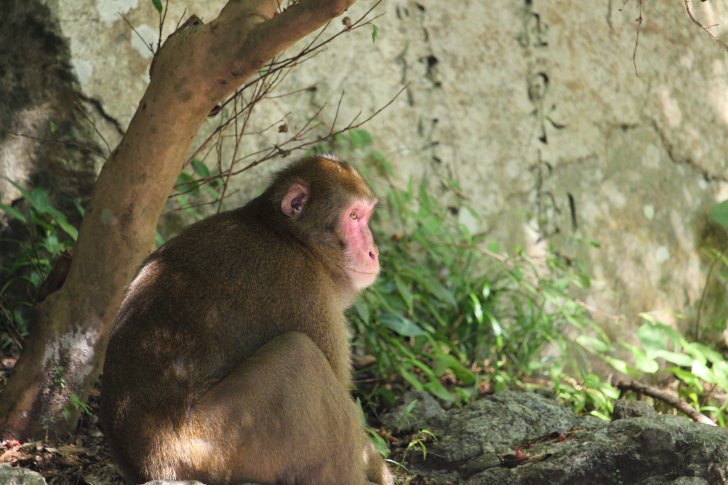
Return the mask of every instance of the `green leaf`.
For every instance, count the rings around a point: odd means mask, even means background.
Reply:
[[[475,295],[471,293],[469,296],[472,304],[473,310],[473,315],[478,323],[478,324],[482,325],[484,321],[484,317],[483,308],[481,303]]]
[[[372,34],[371,32],[372,42],[374,43],[376,42],[379,32],[380,29],[379,28],[376,24],[372,24]]]
[[[402,280],[399,275],[395,275],[394,280],[395,284],[400,295],[409,310],[412,311],[414,302],[414,298],[410,290],[406,284]]]
[[[371,145],[373,141],[371,134],[367,131],[362,129],[351,129],[348,133],[349,138],[350,142],[354,148],[359,148]]]
[[[655,352],[654,357],[662,359],[678,366],[686,367],[691,366],[693,362],[693,358],[688,355],[683,353],[673,352],[665,350]]]
[[[716,382],[724,391],[728,390],[728,362],[724,361],[714,363],[712,370],[714,377],[715,375]]]
[[[611,350],[611,346],[609,343],[597,338],[587,335],[581,335],[576,338],[576,342],[583,347],[588,350],[595,353],[601,354],[605,354]]]
[[[196,193],[199,189],[199,185],[195,179],[189,174],[183,171],[178,177],[175,185],[179,186],[179,190],[184,194],[191,194]]]
[[[423,391],[423,386],[421,382],[416,378],[414,374],[411,373],[403,368],[399,369],[400,374],[415,390],[419,391]]]
[[[434,369],[435,374],[440,376],[444,374],[445,370],[448,369],[452,371],[456,378],[466,385],[472,385],[475,381],[474,373],[467,369],[451,355],[447,354],[442,354],[435,360]]]
[[[81,203],[78,199],[74,199],[73,202],[78,212],[81,216],[84,216],[85,212],[85,208],[81,205]]]
[[[71,237],[73,241],[76,241],[78,236],[78,232],[76,228],[71,224],[67,221],[65,217],[56,218],[56,222],[60,227],[63,231]]]
[[[163,10],[162,0],[151,0],[151,2],[156,10],[161,14]]]
[[[698,377],[704,381],[711,384],[715,384],[715,378],[711,370],[700,361],[694,361],[691,368],[691,372]]]
[[[683,346],[684,351],[693,357],[694,361],[700,362],[700,364],[706,364],[708,360],[704,352],[704,347],[699,344],[686,342]]]
[[[722,354],[705,345],[696,342],[691,344],[695,350],[699,352],[708,359],[711,363],[722,362],[725,360],[722,355]]]
[[[0,209],[4,211],[8,216],[13,218],[23,223],[23,224],[27,224],[27,221],[23,213],[8,205],[0,204]]]
[[[33,208],[38,212],[42,214],[48,213],[51,207],[49,199],[47,192],[43,189],[39,188],[34,188],[30,194],[30,196],[28,200]]]
[[[403,336],[411,337],[424,335],[425,333],[422,329],[409,319],[398,315],[385,315],[381,320],[381,324],[386,327]]]
[[[55,122],[51,120],[49,123],[49,129],[52,135],[53,134],[57,134],[58,131],[58,127],[56,123]]]
[[[8,177],[3,177],[12,185],[18,190],[25,199],[28,199],[30,196],[30,192],[16,182],[7,178]]]
[[[634,357],[635,361],[635,367],[640,371],[651,374],[657,372],[659,369],[659,364],[655,360],[650,357],[638,347],[628,344],[622,344],[626,347],[631,351]]]
[[[200,176],[205,178],[210,176],[210,172],[207,166],[200,160],[196,159],[192,160],[191,165],[195,173],[196,173]]]
[[[421,281],[421,282],[426,289],[430,294],[453,308],[457,308],[457,302],[455,298],[451,292],[447,289],[439,282],[433,279],[425,279]]]
[[[665,349],[665,344],[664,333],[659,326],[646,323],[639,327],[638,334],[640,341],[647,355],[653,355],[657,352]]]
[[[357,301],[354,305],[355,310],[359,318],[367,325],[370,321],[370,316],[369,305],[361,301]]]
[[[632,369],[630,369],[626,362],[620,359],[609,357],[605,357],[605,361],[616,370],[620,372],[626,374],[631,375],[633,374]]]
[[[454,397],[438,380],[432,380],[424,384],[424,388],[432,395],[439,398],[444,401],[449,402],[454,401]]]
[[[724,228],[728,230],[728,200],[724,200],[716,205],[710,213],[709,216],[712,220]]]
[[[492,331],[497,338],[500,338],[504,333],[503,327],[502,327],[497,319],[491,312],[486,310],[485,312],[488,317]]]

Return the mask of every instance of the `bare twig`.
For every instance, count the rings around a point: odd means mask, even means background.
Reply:
[[[278,81],[278,76],[272,79],[264,78],[256,87],[251,100],[243,110],[245,115],[242,118],[242,126],[238,127],[238,116],[234,116],[235,122],[235,143],[229,167],[224,182],[223,187],[217,209],[217,212],[220,212],[235,165],[237,161],[236,159],[240,146],[242,137],[246,131],[252,112],[252,107],[256,105],[259,101],[263,99]]]
[[[201,177],[175,185],[177,192],[169,197],[175,197],[191,192],[201,185],[208,184],[216,180],[224,180],[217,210],[221,209],[222,201],[230,195],[227,191],[230,178],[277,156],[285,156],[292,151],[305,148],[360,126],[370,120],[393,102],[404,89],[400,90],[391,100],[364,120],[359,121],[361,113],[356,114],[343,129],[336,128],[344,93],[342,93],[338,101],[334,120],[331,124],[327,134],[316,137],[311,136],[311,131],[321,125],[314,123],[326,105],[322,105],[306,123],[282,143],[238,157],[242,137],[252,135],[248,131],[248,123],[254,106],[265,98],[281,97],[301,92],[311,88],[303,89],[281,95],[270,94],[286,77],[292,68],[322,52],[324,47],[341,35],[370,24],[380,16],[368,18],[371,13],[382,1],[379,0],[354,22],[346,24],[346,28],[322,39],[331,23],[326,24],[310,41],[293,56],[281,59],[273,58],[266,67],[260,70],[258,77],[247,82],[226,100],[216,106],[214,113],[219,113],[232,104],[232,112],[228,119],[223,117],[218,125],[197,147],[189,157],[185,165],[196,159],[206,160],[211,152],[216,151],[218,173],[207,177]],[[229,136],[224,134],[228,128],[232,129],[234,139],[233,154],[227,168],[222,167],[222,142]],[[287,114],[279,121],[268,126],[263,132],[272,129],[285,121]],[[250,159],[255,159],[239,169],[240,162]],[[246,93],[252,90],[250,98],[244,101]]]
[[[655,398],[671,406],[690,417],[694,421],[709,425],[716,426],[716,423],[711,419],[698,411],[677,396],[668,391],[644,384],[634,380],[629,381],[617,381],[614,386],[624,391],[632,391]]]
[[[87,110],[81,109],[79,111],[81,115],[89,124],[100,139],[104,144],[107,150],[106,157],[111,153],[110,147],[106,139],[100,131],[94,122],[86,111]]]
[[[360,117],[360,113],[356,115],[346,126],[340,129],[331,128],[326,136],[304,139],[304,135],[315,127],[310,124],[322,110],[323,106],[319,110],[315,116],[285,143],[250,154],[241,159],[251,158],[265,152],[261,157],[233,173],[232,176],[246,171],[276,156],[285,155],[295,150],[299,150],[319,143],[325,139],[337,136],[350,130],[355,129],[365,124],[391,105],[408,86],[404,86],[386,103],[366,118],[358,122],[355,121]],[[292,146],[288,144],[299,140],[299,143]]]
[[[690,0],[684,0],[685,9],[691,21],[698,26],[703,30],[709,34],[722,48],[728,51],[728,45],[725,43],[716,35],[711,31],[709,26],[704,25],[695,18],[690,8]]]
[[[161,48],[162,38],[163,32],[163,28],[166,18],[168,12],[168,8],[169,0],[166,0],[163,10],[160,14],[159,26],[158,33],[157,47],[156,52],[158,52]]]
[[[378,0],[360,17],[349,26],[332,35],[331,37],[319,42],[324,32],[328,29],[330,22],[325,25],[313,38],[309,43],[305,46],[295,55],[281,60],[274,60],[269,64],[269,68],[262,73],[258,77],[253,79],[242,86],[238,91],[242,92],[258,83],[262,77],[268,76],[277,72],[297,65],[316,54],[325,46],[343,34],[356,30],[370,24],[382,15],[378,15],[370,19],[366,19],[376,7],[380,4],[382,0]],[[222,107],[231,102],[231,98],[220,105]]]
[[[45,138],[32,135],[15,132],[10,130],[0,129],[0,133],[5,133],[9,135],[33,140],[45,143],[54,143],[76,148],[106,159],[106,155],[95,148],[69,140],[59,139]]]
[[[137,30],[123,14],[119,14],[124,21],[132,30],[147,48],[148,48],[152,55],[156,54],[155,53],[154,47],[152,43],[148,42]]]
[[[636,62],[636,58],[639,42],[640,33],[643,20],[642,12],[643,0],[637,0],[639,15],[637,19],[636,18],[637,26],[635,44],[633,52],[633,64],[636,76],[639,76]]]

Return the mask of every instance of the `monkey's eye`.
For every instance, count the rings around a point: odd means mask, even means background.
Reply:
[[[352,210],[349,215],[350,219],[354,221],[358,220],[359,219],[358,212],[357,210]]]

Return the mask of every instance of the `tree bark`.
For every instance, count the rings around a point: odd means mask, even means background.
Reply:
[[[78,400],[84,402],[102,367],[109,335],[123,292],[142,260],[152,249],[157,222],[195,135],[212,107],[226,97],[274,56],[348,8],[356,0],[302,0],[277,14],[279,0],[230,0],[216,19],[206,25],[195,19],[169,37],[152,63],[150,82],[124,137],[105,164],[98,178],[82,223],[68,276],[60,290],[50,295],[33,310],[30,336],[0,401],[0,438],[25,439],[66,433],[74,429],[81,411],[71,403]]]

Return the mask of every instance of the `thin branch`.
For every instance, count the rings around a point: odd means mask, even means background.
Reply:
[[[105,156],[109,157],[108,156],[111,152],[110,146],[107,141],[87,112],[83,109],[78,111],[80,111],[82,117],[87,121],[94,131],[104,144],[106,146],[107,152]]]
[[[252,108],[261,100],[265,97],[277,82],[278,76],[272,80],[265,79],[256,87],[251,100],[244,109],[245,113],[242,120],[242,126],[238,128],[238,116],[235,117],[235,129],[236,137],[230,164],[224,183],[217,210],[218,214],[222,208],[222,204],[226,194],[229,182],[235,167],[237,154],[239,150],[242,137],[246,131],[252,112]]]
[[[617,381],[615,384],[616,387],[624,391],[632,391],[655,398],[671,406],[685,414],[695,421],[701,423],[716,426],[716,423],[710,418],[696,410],[689,404],[670,392],[652,386],[646,385],[634,380],[629,381]]]
[[[241,159],[249,158],[265,152],[268,152],[260,158],[235,171],[232,175],[236,175],[246,171],[276,156],[284,156],[293,151],[303,149],[319,143],[325,139],[345,133],[347,131],[358,128],[368,122],[390,106],[408,87],[408,84],[399,90],[389,101],[363,120],[356,122],[361,113],[359,113],[343,128],[336,130],[332,127],[326,136],[318,137],[308,140],[301,141],[304,134],[315,127],[309,125],[322,110],[325,105],[320,108],[314,117],[309,120],[309,122],[285,143],[247,155]],[[300,143],[292,146],[284,146],[293,141],[300,141]]]
[[[643,0],[637,0],[639,12],[638,18],[636,19],[637,25],[635,44],[633,52],[633,64],[636,76],[639,76],[636,61],[636,57],[639,44],[639,40],[643,19],[642,12]]]
[[[288,58],[280,60],[273,59],[269,64],[269,69],[259,76],[247,82],[238,91],[244,91],[248,88],[254,86],[262,78],[270,75],[287,68],[293,67],[317,54],[325,46],[343,34],[356,30],[370,24],[378,18],[382,16],[381,14],[369,19],[366,18],[383,0],[379,0],[360,17],[350,25],[322,41],[317,43],[320,38],[332,22],[329,22],[317,32],[313,39],[296,54]],[[220,105],[223,107],[232,100],[230,98]]]
[[[299,52],[290,57],[282,59],[274,58],[262,69],[258,77],[247,82],[225,101],[217,105],[214,112],[219,113],[232,102],[235,107],[230,118],[221,121],[217,127],[202,141],[189,157],[185,166],[195,159],[216,139],[214,147],[217,152],[218,173],[212,176],[199,178],[178,184],[175,188],[179,191],[169,197],[174,197],[188,193],[201,185],[224,179],[221,201],[225,198],[230,177],[239,174],[276,156],[285,156],[292,151],[310,146],[364,124],[389,106],[400,95],[404,88],[397,93],[391,100],[363,121],[358,122],[361,112],[354,116],[346,127],[336,130],[335,128],[344,94],[339,98],[334,121],[326,135],[309,139],[305,139],[317,125],[311,124],[320,114],[326,105],[321,106],[313,116],[295,133],[284,142],[241,157],[237,157],[242,136],[250,135],[246,130],[253,107],[264,98],[279,97],[305,91],[304,89],[272,97],[271,92],[289,73],[291,68],[319,54],[325,46],[341,35],[368,25],[381,16],[367,18],[382,1],[378,0],[354,22],[323,40],[321,39],[331,22],[327,23]],[[225,130],[234,125],[235,139],[231,163],[224,171],[221,166],[222,158],[221,145]],[[250,101],[243,103],[243,108],[238,108],[238,99],[243,97],[251,87],[253,91]],[[244,160],[259,157],[245,166],[236,170],[235,166]],[[277,122],[262,131],[266,131],[281,124]],[[242,128],[238,127],[238,119],[242,119]],[[208,150],[203,159],[212,151]],[[293,142],[301,142],[292,146]]]
[[[339,98],[335,112],[334,118],[331,124],[331,127],[329,131],[329,136],[335,127],[338,120],[338,118],[341,106],[345,93],[342,89],[342,91]],[[359,114],[357,114],[358,118]]]
[[[15,132],[10,130],[0,129],[0,133],[5,133],[9,135],[33,140],[46,143],[56,143],[71,147],[77,148],[81,150],[98,156],[106,159],[107,155],[91,147],[73,141],[61,139],[56,139],[39,137],[32,135]]]
[[[155,53],[153,44],[147,41],[137,30],[123,14],[119,14],[124,21],[132,30],[142,42],[149,50],[154,57]]]
[[[710,30],[710,27],[704,25],[695,18],[692,13],[690,7],[690,0],[684,0],[685,9],[691,21],[698,26],[703,30],[709,34],[722,48],[728,51],[728,45],[725,43],[716,35]]]
[[[160,15],[158,34],[157,46],[156,53],[161,49],[162,38],[163,32],[163,28],[166,18],[168,12],[168,8],[169,0],[165,0],[165,5],[163,11]]]

